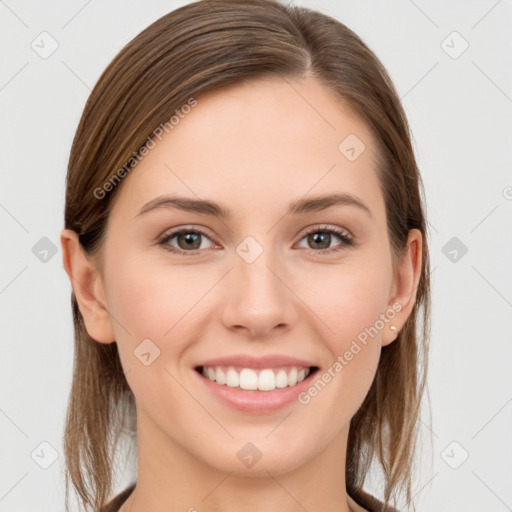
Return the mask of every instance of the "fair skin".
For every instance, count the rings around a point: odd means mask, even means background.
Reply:
[[[386,324],[308,404],[294,402],[273,412],[255,413],[237,410],[211,394],[193,367],[201,360],[234,354],[267,355],[284,354],[313,362],[320,370],[311,377],[312,383],[349,349],[353,340],[398,301],[402,306],[391,322],[400,330],[414,306],[421,265],[421,233],[412,229],[398,274],[393,276],[384,202],[374,166],[375,142],[366,126],[337,97],[313,78],[299,80],[266,79],[238,84],[197,98],[199,104],[124,178],[108,222],[102,268],[81,250],[75,232],[63,230],[61,236],[64,266],[71,280],[89,335],[100,343],[117,343],[126,378],[137,400],[138,470],[136,489],[122,507],[121,512],[215,511],[242,512],[263,508],[268,512],[325,511],[364,511],[348,496],[345,487],[345,461],[349,423],[369,390],[383,347],[398,337]],[[163,193],[215,201],[233,213],[229,219],[164,207],[136,216],[143,205]],[[372,212],[351,205],[335,205],[321,211],[284,215],[291,201],[335,192],[355,194]],[[305,232],[306,227],[336,227],[355,238],[356,246],[347,246],[333,233],[320,248]],[[353,162],[340,153],[338,145],[348,134],[355,134],[367,147]],[[182,235],[159,246],[156,241],[176,227],[205,232],[190,250]],[[134,350],[147,337],[160,349],[160,355],[147,367],[134,355]],[[250,264],[235,249],[250,235],[264,251]],[[249,441],[263,454],[260,460],[248,469],[236,454]],[[166,250],[169,246],[195,255],[180,255]]]

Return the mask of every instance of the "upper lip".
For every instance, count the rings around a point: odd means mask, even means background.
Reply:
[[[196,367],[200,367],[204,366],[208,367],[217,366],[236,366],[246,368],[270,368],[284,366],[310,367],[315,366],[312,362],[284,355],[269,355],[258,357],[241,354],[215,358],[203,361],[197,364]]]

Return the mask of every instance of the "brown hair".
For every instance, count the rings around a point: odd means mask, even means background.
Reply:
[[[419,408],[426,381],[430,320],[429,258],[422,182],[415,159],[407,120],[396,91],[384,67],[362,40],[342,23],[328,16],[306,8],[283,4],[276,0],[201,0],[177,9],[158,19],[126,45],[103,72],[86,103],[71,149],[66,184],[65,227],[78,233],[82,248],[101,262],[101,246],[110,209],[122,183],[114,187],[99,200],[94,192],[108,183],[119,169],[131,169],[136,163],[134,156],[158,126],[165,124],[176,110],[203,93],[245,80],[273,75],[299,78],[311,74],[331,89],[363,119],[377,140],[379,158],[378,175],[386,206],[387,224],[395,271],[406,244],[409,230],[417,227],[423,235],[423,260],[415,305],[397,339],[383,348],[375,378],[363,403],[351,421],[346,464],[346,482],[349,493],[357,499],[372,461],[377,457],[385,478],[384,498],[386,506],[404,490],[407,503],[411,501],[411,474],[415,453]],[[84,506],[99,510],[108,500],[112,491],[114,457],[122,430],[134,432],[135,402],[123,372],[116,343],[98,343],[88,335],[73,291],[71,297],[75,334],[75,360],[65,428],[66,506],[71,482]],[[419,308],[423,306],[422,341],[418,340],[416,327]]]

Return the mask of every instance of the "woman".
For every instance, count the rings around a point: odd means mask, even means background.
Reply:
[[[272,510],[392,511],[399,500],[411,507],[411,481],[419,406],[425,383],[429,327],[429,259],[421,180],[414,156],[406,117],[386,70],[366,45],[343,24],[321,13],[268,0],[214,0],[191,3],[160,18],[123,48],[100,77],[85,107],[70,153],[62,245],[64,265],[71,281],[76,355],[65,433],[68,496],[70,481],[85,509],[128,512],[183,510]],[[113,500],[111,496],[114,467],[121,433],[126,433],[137,446],[137,480]],[[373,460],[380,464],[384,481],[383,503],[362,490],[366,475]],[[415,329],[420,307],[424,309],[420,340]]]

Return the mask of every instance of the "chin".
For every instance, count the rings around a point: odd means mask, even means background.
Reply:
[[[250,441],[246,439],[231,439],[229,443],[224,443],[216,450],[208,449],[208,456],[204,450],[201,454],[201,458],[205,463],[218,471],[232,473],[240,476],[259,477],[268,477],[268,474],[277,475],[288,473],[293,471],[305,464],[309,459],[314,457],[314,453],[305,447],[305,443],[295,438],[293,444],[284,447],[279,438],[273,440],[267,439],[262,436],[261,440]]]

